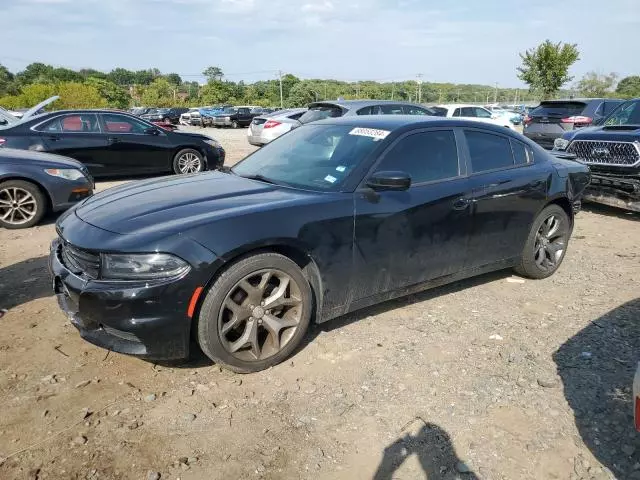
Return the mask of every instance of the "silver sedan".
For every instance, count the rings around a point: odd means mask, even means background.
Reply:
[[[250,144],[258,146],[264,145],[268,143],[301,124],[298,120],[307,110],[307,108],[296,108],[285,110],[277,111],[267,115],[255,117],[249,126],[247,134],[248,140]]]

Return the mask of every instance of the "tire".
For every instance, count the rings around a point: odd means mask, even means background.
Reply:
[[[205,170],[205,161],[203,155],[197,150],[191,148],[187,148],[179,151],[174,157],[173,166],[173,170],[175,174],[192,174],[201,172]]]
[[[303,340],[311,320],[313,297],[309,283],[296,263],[282,255],[274,253],[264,253],[247,257],[236,262],[220,275],[209,289],[200,310],[197,321],[197,337],[200,348],[210,359],[228,369],[238,373],[247,373],[260,371],[282,362],[293,353]],[[268,305],[252,306],[260,299],[264,299],[275,298],[291,304],[268,309]],[[248,341],[251,331],[255,331],[256,351]],[[284,277],[289,278],[281,296],[277,295]],[[253,294],[240,285],[244,279],[253,288]],[[266,325],[276,325],[281,326],[275,333]],[[225,306],[230,303],[234,304],[234,314]],[[244,347],[234,351],[236,344]],[[261,288],[266,277],[266,287]],[[270,271],[272,276],[264,277]],[[226,333],[222,328],[230,328]],[[288,292],[289,298],[284,298]]]
[[[38,186],[30,182],[18,180],[13,180],[0,183],[0,226],[9,229],[15,229],[28,228],[37,224],[42,218],[46,212],[47,208],[47,200],[45,196]],[[14,201],[22,202],[21,208],[16,210],[15,206],[19,206]],[[11,207],[7,204],[11,201]]]
[[[233,129],[235,129],[239,128],[240,125],[239,124],[235,119],[233,122],[232,120],[232,125],[231,125]]]
[[[541,211],[533,223],[528,237],[525,243],[520,262],[514,269],[519,275],[533,279],[542,279],[553,275],[563,261],[567,249],[572,227],[568,216],[564,209],[557,205],[549,205]],[[547,223],[552,218],[556,219],[559,223],[557,229],[551,224]],[[544,232],[550,230],[548,237]],[[541,235],[547,239],[542,241]]]

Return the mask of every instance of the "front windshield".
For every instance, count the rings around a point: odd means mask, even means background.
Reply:
[[[339,191],[348,176],[381,142],[389,132],[380,130],[343,125],[307,125],[291,131],[252,154],[232,169],[233,173],[246,177],[264,177],[261,179],[274,183],[315,190]]]
[[[640,101],[636,100],[621,104],[616,110],[614,110],[604,123],[605,126],[640,125]]]

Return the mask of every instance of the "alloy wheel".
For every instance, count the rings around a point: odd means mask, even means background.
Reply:
[[[536,234],[534,246],[534,258],[537,265],[542,271],[554,270],[562,259],[566,247],[567,239],[567,226],[563,220],[555,215],[550,215],[543,221]]]
[[[301,289],[291,276],[279,270],[273,269],[264,269],[248,275],[238,281],[225,297],[218,316],[218,334],[224,347],[231,355],[240,360],[247,361],[263,360],[276,354],[286,346],[294,336],[301,321],[303,309]]]
[[[202,162],[200,158],[195,153],[189,152],[184,152],[179,158],[178,163],[178,167],[179,171],[183,174],[194,173],[201,171],[202,167]]]
[[[24,189],[17,187],[8,187],[0,190],[0,218],[2,221],[12,225],[21,225],[29,222],[36,216],[38,209],[36,200],[31,193]]]

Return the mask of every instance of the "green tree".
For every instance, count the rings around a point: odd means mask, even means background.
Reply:
[[[49,82],[50,81],[54,83],[59,82],[82,82],[84,79],[84,77],[76,71],[65,68],[55,68],[51,70]]]
[[[23,85],[27,85],[35,83],[47,83],[52,81],[53,67],[42,63],[37,62],[28,65],[24,70],[16,75],[17,80]]]
[[[523,63],[518,69],[518,77],[530,86],[530,90],[540,93],[543,98],[551,98],[565,84],[573,79],[569,74],[569,69],[579,58],[579,52],[576,44],[556,43],[547,40],[537,47],[520,54]]]
[[[87,78],[94,78],[105,79],[105,81],[108,77],[108,74],[104,73],[104,72],[89,68],[85,69],[81,69],[77,72],[83,77],[86,79]]]
[[[618,84],[616,90],[616,94],[624,98],[631,98],[640,97],[640,76],[636,75],[637,76],[629,76],[622,79]]]
[[[286,105],[290,107],[303,107],[307,106],[311,102],[315,101],[316,95],[314,91],[311,87],[308,82],[297,82],[290,90],[286,101]]]
[[[182,80],[179,74],[175,73],[172,73],[165,75],[166,80],[171,84],[176,86],[181,85],[182,81]]]
[[[55,102],[56,108],[65,109],[94,108],[98,108],[107,106],[107,101],[101,95],[98,89],[94,86],[77,82],[64,82],[57,84],[54,88],[55,93],[61,97]]]
[[[128,107],[131,103],[131,97],[125,88],[119,86],[114,83],[104,79],[93,77],[89,77],[85,82],[86,84],[95,88],[106,102],[108,106],[123,109]]]
[[[5,67],[0,64],[0,96],[8,94],[16,94],[16,87],[14,82],[15,78],[13,74]]]
[[[107,74],[107,80],[108,80],[116,84],[116,85],[125,86],[131,85],[135,83],[135,73],[129,70],[122,68],[116,68]]]
[[[148,86],[144,90],[141,97],[142,105],[156,107],[169,107],[176,103],[174,99],[174,94],[176,91],[176,87],[168,82],[165,78],[160,77],[156,79]]]
[[[582,96],[593,98],[604,97],[608,96],[613,92],[618,76],[616,73],[611,73],[607,75],[601,74],[593,71],[585,74],[576,86]]]
[[[216,66],[208,66],[202,73],[207,79],[208,82],[212,82],[217,80],[220,81],[224,76],[223,72],[221,68]]]
[[[155,69],[149,69],[147,70],[139,70],[134,73],[134,83],[141,85],[149,85],[153,82],[156,77],[160,75],[159,70]]]

